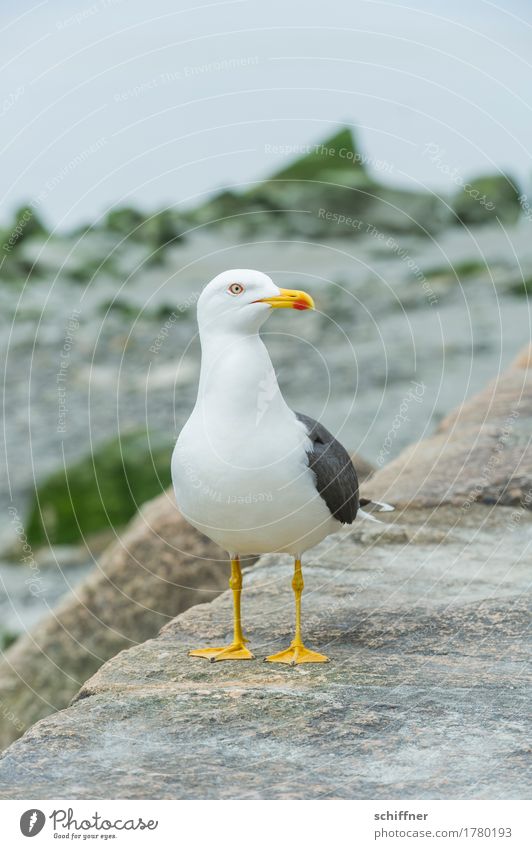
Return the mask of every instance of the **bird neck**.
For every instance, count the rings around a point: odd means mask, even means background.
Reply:
[[[209,407],[220,421],[234,421],[237,415],[241,423],[246,422],[254,428],[260,423],[266,424],[269,419],[289,409],[282,396],[268,351],[258,333],[243,334],[237,333],[210,333],[206,336],[200,334],[202,353],[198,398],[204,413]]]

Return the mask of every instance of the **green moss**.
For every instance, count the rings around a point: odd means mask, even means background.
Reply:
[[[486,263],[474,260],[465,260],[461,262],[454,263],[452,267],[453,271],[460,277],[465,277],[477,275],[483,273],[487,273]]]
[[[485,262],[480,261],[473,259],[455,262],[446,266],[431,267],[423,272],[427,278],[444,277],[457,277],[461,279],[480,274],[487,273],[488,270]]]
[[[15,213],[12,223],[2,235],[2,248],[4,253],[9,253],[16,249],[26,239],[36,236],[42,235],[47,232],[40,218],[31,206],[22,206]]]
[[[186,310],[180,309],[176,309],[176,306],[172,304],[163,304],[158,307],[155,310],[151,315],[159,321],[164,321],[172,318],[174,321],[180,318],[184,318],[186,315]]]
[[[115,298],[110,301],[104,301],[99,308],[99,312],[103,315],[107,315],[108,313],[120,315],[125,318],[133,319],[137,317],[141,314],[141,308],[119,298]]]
[[[520,191],[515,181],[506,175],[485,175],[471,180],[461,189],[457,192],[452,201],[452,206],[457,217],[465,224],[472,225],[494,222],[498,219],[504,223],[511,224],[516,222],[521,212],[521,207],[519,199]]]
[[[349,128],[344,128],[319,144],[313,146],[310,152],[292,162],[290,165],[274,174],[270,179],[275,180],[310,180],[319,178],[326,170],[332,177],[335,171],[356,170],[360,172],[366,171],[352,132]]]
[[[8,282],[21,282],[28,274],[39,275],[40,269],[32,262],[28,261],[21,256],[20,247],[23,242],[37,236],[41,236],[47,232],[40,218],[31,206],[23,206],[16,211],[12,222],[7,229],[0,233],[0,280]]]
[[[182,223],[179,215],[172,210],[166,209],[149,216],[131,207],[115,208],[109,212],[104,223],[104,229],[132,240],[144,243],[156,250],[166,247],[182,238]]]
[[[28,522],[28,537],[32,545],[43,544],[47,538],[54,544],[76,543],[84,536],[111,527],[121,527],[134,515],[139,505],[158,494],[170,484],[170,462],[174,440],[165,436],[135,432],[103,444],[91,455],[51,476],[37,489]]]
[[[105,229],[111,232],[115,232],[125,236],[129,235],[132,231],[141,226],[146,217],[140,211],[132,207],[119,207],[111,210],[107,215],[105,221]]]
[[[2,652],[9,648],[17,639],[17,635],[12,632],[8,631],[0,630],[0,651]]]
[[[87,258],[73,261],[69,265],[64,267],[60,272],[61,276],[76,283],[85,284],[101,275],[105,273],[111,276],[116,276],[118,274],[114,258],[102,256],[103,257],[96,256],[90,259]]]
[[[508,290],[510,294],[519,296],[523,297],[527,297],[532,295],[532,278],[525,278],[511,285]]]

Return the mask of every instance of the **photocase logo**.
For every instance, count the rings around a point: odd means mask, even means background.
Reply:
[[[44,826],[46,819],[45,814],[41,811],[37,809],[30,809],[23,813],[20,819],[20,829],[23,835],[27,837],[32,837],[40,833]]]
[[[259,382],[258,387],[256,425],[258,425],[278,391],[278,382],[273,367],[268,370],[264,378]]]

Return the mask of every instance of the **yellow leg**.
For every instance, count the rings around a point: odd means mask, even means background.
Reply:
[[[302,663],[319,663],[328,662],[329,659],[324,655],[306,648],[303,643],[301,632],[301,598],[304,585],[301,566],[301,561],[298,557],[295,562],[292,586],[295,597],[296,622],[295,629],[295,636],[288,649],[269,656],[265,660],[269,662],[289,664],[293,666]]]
[[[228,647],[211,647],[189,651],[189,655],[193,657],[202,657],[212,662],[224,660],[244,660],[253,659],[254,655],[245,647],[246,640],[243,635],[241,625],[241,604],[242,576],[239,559],[237,556],[231,560],[231,574],[229,585],[233,593],[233,641]]]

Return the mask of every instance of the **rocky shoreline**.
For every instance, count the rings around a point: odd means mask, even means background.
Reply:
[[[0,504],[0,551],[14,541],[7,510],[13,505],[22,517],[39,509],[39,497],[50,476],[68,472],[75,462],[88,462],[110,442],[147,429],[168,452],[193,402],[199,357],[193,308],[203,285],[224,267],[257,267],[271,272],[280,284],[311,288],[321,314],[289,331],[279,316],[268,324],[268,341],[284,392],[293,406],[320,417],[356,451],[375,465],[413,382],[424,385],[423,404],[395,430],[383,463],[434,427],[445,414],[509,363],[530,331],[526,297],[532,277],[532,249],[515,182],[501,174],[474,179],[451,197],[441,199],[428,192],[400,191],[372,177],[351,130],[344,128],[280,171],[238,193],[222,192],[190,209],[171,207],[151,214],[126,207],[111,210],[104,219],[71,233],[50,234],[33,207],[19,210],[11,227],[2,234],[0,249],[0,323],[4,331],[0,345],[5,360],[6,468],[2,470]],[[58,519],[51,508],[45,530],[53,539]],[[157,477],[154,473],[141,501],[156,495]],[[124,524],[136,511],[132,504],[118,519]],[[315,389],[310,400],[303,388],[312,380]]]
[[[117,654],[83,685],[72,706],[39,721],[0,758],[0,797],[5,798],[492,798],[528,798],[525,761],[530,729],[526,706],[529,608],[529,567],[532,538],[532,467],[531,348],[525,349],[508,371],[444,420],[437,434],[412,446],[369,479],[364,491],[396,500],[401,510],[384,526],[360,522],[327,540],[308,554],[305,570],[304,616],[310,644],[330,655],[332,662],[324,666],[275,669],[259,662],[209,664],[186,657],[188,647],[226,637],[230,627],[230,593],[191,607],[163,626],[159,636]],[[285,644],[291,631],[290,565],[287,559],[269,554],[246,571],[243,616],[253,648],[259,658]],[[146,545],[137,552],[146,559],[159,550],[141,515],[134,526]],[[153,503],[151,521],[156,521],[162,504]]]

